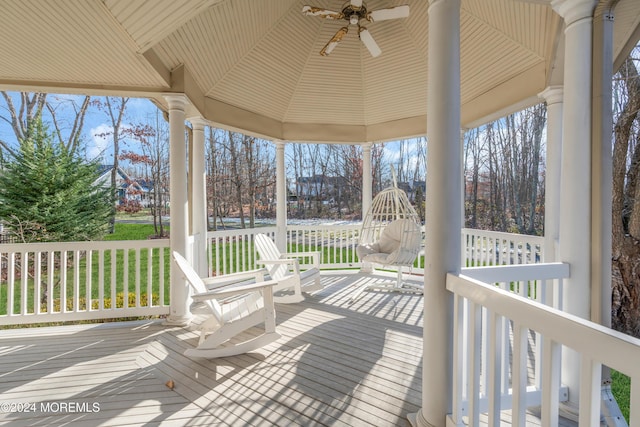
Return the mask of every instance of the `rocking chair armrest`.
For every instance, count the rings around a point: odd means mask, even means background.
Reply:
[[[240,282],[249,280],[262,281],[268,273],[266,269],[262,268],[241,272],[227,274],[219,276],[214,276],[202,279],[203,282],[210,290],[234,284]]]
[[[256,260],[256,263],[265,265],[274,264],[293,264],[299,261],[297,259],[287,258],[282,258],[280,259],[273,259],[275,260],[267,259],[262,259]]]
[[[262,290],[272,292],[272,287],[278,284],[279,281],[273,280],[266,281],[237,286],[230,285],[225,288],[220,288],[197,294],[192,295],[192,299],[197,302],[213,299],[221,299],[240,294],[244,294],[249,292]]]
[[[294,270],[295,270],[296,275],[300,273],[300,268],[298,259],[288,258],[279,258],[281,259],[271,260],[264,259],[258,260],[256,260],[256,263],[266,265],[288,264],[292,265]]]
[[[319,251],[310,251],[308,252],[295,252],[283,254],[283,256],[285,256],[289,258],[293,258],[312,257],[313,259],[313,264],[311,264],[315,267],[319,267],[321,252]]]

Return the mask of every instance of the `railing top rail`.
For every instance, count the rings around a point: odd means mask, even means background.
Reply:
[[[518,295],[463,275],[447,274],[447,289],[452,292],[499,314],[515,321],[527,328],[537,331],[555,341],[572,348],[580,353],[587,354],[593,359],[603,363],[610,367],[635,378],[640,378],[640,366],[637,362],[640,357],[640,339],[635,338],[595,323],[541,304],[535,301],[524,298]]]
[[[208,231],[206,236],[213,237],[211,236],[222,237],[226,237],[242,235],[246,235],[258,233],[268,233],[276,230],[276,226],[269,226],[265,227],[249,228],[241,229],[243,228],[223,230]]]
[[[524,264],[509,265],[489,266],[471,267],[462,269],[462,274],[485,283],[491,283],[509,281],[548,280],[553,279],[568,278],[570,273],[570,268],[569,264],[558,262],[552,263]]]
[[[352,224],[340,224],[336,225],[330,224],[308,225],[288,225],[287,229],[307,230],[328,229],[343,230],[347,230],[360,229],[363,224],[357,223]]]
[[[0,244],[0,252],[26,252],[49,251],[74,250],[102,250],[115,248],[120,249],[157,248],[161,248],[168,247],[170,243],[169,239],[150,239],[148,240],[132,240],[110,241],[90,241],[68,242],[53,242],[31,243],[20,243]]]
[[[545,237],[541,236],[511,233],[495,231],[475,229],[469,228],[463,228],[462,231],[463,234],[468,234],[486,237],[501,238],[511,240],[517,240],[533,242],[539,243],[543,243]]]

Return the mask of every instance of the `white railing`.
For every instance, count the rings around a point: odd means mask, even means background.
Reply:
[[[349,268],[360,267],[360,263],[357,258],[356,253],[356,249],[359,239],[361,224],[350,224],[348,225],[289,225],[287,228],[287,240],[290,252],[301,252],[318,250],[321,251],[320,268]]]
[[[568,314],[540,302],[540,298],[529,298],[517,289],[520,282],[534,280],[536,289],[553,278],[568,277],[568,265],[555,263],[529,266],[463,269],[463,275],[447,275],[447,289],[454,294],[454,348],[453,411],[448,421],[448,425],[464,425],[479,426],[480,414],[486,414],[489,426],[500,426],[500,411],[512,409],[512,426],[524,426],[527,407],[540,406],[543,426],[558,426],[559,402],[566,400],[566,389],[560,385],[561,347],[566,346],[578,352],[582,357],[580,396],[580,425],[600,425],[600,363],[632,377],[630,426],[640,423],[640,395],[634,387],[640,379],[640,366],[637,362],[640,351],[640,340]],[[558,307],[557,290],[546,290],[547,300]]]
[[[209,231],[207,234],[207,253],[210,276],[228,274],[257,268],[255,263],[257,256],[253,243],[255,234],[262,233],[274,238],[277,227],[264,227],[262,228],[236,229],[217,231]]]
[[[146,316],[168,314],[169,279],[168,256],[169,241],[165,239],[139,241],[66,242],[46,243],[8,244],[0,245],[0,325]]]
[[[463,265],[469,266],[490,265],[514,265],[538,263],[543,259],[543,237],[468,229],[462,229]],[[295,252],[320,250],[322,254],[320,264],[321,268],[358,268],[362,265],[357,258],[355,249],[358,243],[361,224],[354,223],[345,225],[287,225],[288,251]],[[274,238],[276,231],[274,226],[254,229],[239,229],[209,232],[207,236],[208,242],[208,257],[210,274],[225,274],[255,268],[256,253],[253,247],[253,236],[257,233],[264,233]],[[412,269],[403,268],[415,274],[423,274],[424,262],[424,249]]]
[[[169,310],[169,240],[148,240],[144,241],[121,241],[18,244],[0,244],[0,325],[155,315],[167,314]],[[321,268],[360,268],[355,252],[360,230],[360,223],[344,225],[289,225],[287,230],[288,248],[291,252],[321,250]],[[210,274],[223,274],[255,268],[256,253],[253,247],[253,236],[257,233],[265,233],[274,238],[276,227],[208,232],[207,237],[208,245],[207,258]],[[491,233],[463,230],[464,241],[473,243],[473,247],[465,247],[465,254],[486,253],[488,246],[499,240],[512,249],[519,246],[524,260],[537,259],[541,238],[534,238],[524,245],[516,243],[532,237],[499,233],[499,239],[490,241]],[[418,275],[423,273],[424,261],[422,253],[411,272]]]
[[[320,269],[351,268],[359,268],[361,264],[356,255],[356,248],[358,244],[361,224],[355,223],[346,225],[288,225],[286,233],[288,252],[298,252],[321,251],[320,264]],[[256,233],[266,233],[270,238],[275,238],[276,227],[265,227],[263,228],[214,231],[208,233],[208,255],[210,274],[226,274],[256,268],[257,254],[253,246],[253,238]],[[422,253],[413,271],[421,274],[424,263]],[[303,258],[299,260],[303,266],[305,262],[312,262],[312,260]]]
[[[464,266],[470,267],[474,266],[497,265],[516,265],[538,263],[543,260],[543,249],[544,241],[543,237],[509,233],[470,229],[465,228],[462,232],[462,242]]]

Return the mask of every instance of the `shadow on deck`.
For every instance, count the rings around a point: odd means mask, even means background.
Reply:
[[[383,426],[407,426],[406,413],[418,411],[420,404],[422,349],[422,296],[367,291],[352,305],[349,296],[357,286],[371,280],[396,280],[393,275],[365,276],[335,272],[323,276],[324,289],[299,304],[277,305],[277,321],[281,339],[253,353],[214,360],[190,359],[183,356],[183,351],[196,343],[198,335],[191,330],[165,327],[158,322],[127,322],[98,325],[84,325],[3,331],[0,341],[0,405],[0,425],[128,425],[216,425],[230,426],[317,425],[346,426],[370,425]],[[172,390],[164,384],[170,379],[175,383]],[[260,332],[254,328],[246,334]]]

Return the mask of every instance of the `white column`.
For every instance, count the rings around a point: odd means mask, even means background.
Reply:
[[[372,144],[370,143],[364,143],[362,146],[363,157],[362,180],[362,219],[364,219],[372,203],[372,171],[371,154]]]
[[[413,426],[444,426],[452,405],[452,296],[446,289],[446,273],[459,274],[461,267],[461,201],[462,171],[460,135],[461,124],[460,105],[460,0],[430,0],[429,14],[429,52],[427,118],[427,138],[428,142],[426,204],[426,229],[424,303],[422,406],[419,412],[408,417]]]
[[[544,262],[553,262],[557,260],[556,252],[559,239],[560,197],[561,175],[562,141],[563,91],[562,86],[550,86],[538,95],[545,100],[547,105],[547,138],[545,184],[545,208],[544,231]]]
[[[196,266],[198,274],[202,277],[208,276],[207,255],[207,246],[206,237],[208,229],[207,200],[206,188],[205,139],[204,131],[207,121],[200,117],[189,118],[193,131],[193,146],[191,152],[189,153],[191,169],[190,174],[190,180],[192,184],[190,189],[191,211],[191,224],[192,234],[196,237],[192,257],[193,264]]]
[[[168,102],[170,134],[170,250],[187,257],[188,235],[187,169],[186,171],[187,155],[185,133],[185,107],[187,100],[184,95],[165,95]],[[173,325],[185,325],[190,322],[191,316],[188,307],[189,294],[187,285],[178,269],[171,262],[170,303],[170,315],[165,323]]]
[[[287,250],[286,234],[287,220],[287,206],[288,202],[286,184],[285,159],[285,142],[281,141],[275,141],[276,147],[276,229],[276,245],[281,252],[286,252]]]
[[[565,19],[565,53],[563,122],[559,246],[558,259],[571,265],[571,277],[564,281],[563,294],[564,311],[586,319],[590,319],[591,309],[591,273],[590,269],[591,253],[591,132],[592,49],[593,17],[596,0],[552,0],[552,7]],[[579,400],[580,368],[579,357],[573,350],[563,348],[562,382],[569,387],[569,401],[563,408],[568,414],[577,413]]]

